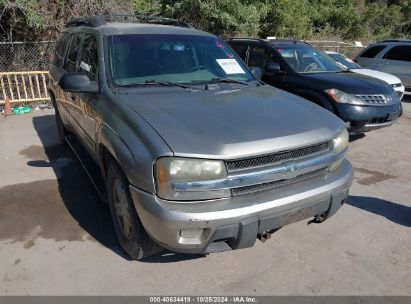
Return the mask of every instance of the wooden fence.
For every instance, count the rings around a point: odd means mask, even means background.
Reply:
[[[0,104],[4,103],[6,98],[12,103],[27,103],[37,101],[49,101],[50,99],[47,90],[47,84],[49,80],[49,71],[31,71],[29,72],[0,72]]]

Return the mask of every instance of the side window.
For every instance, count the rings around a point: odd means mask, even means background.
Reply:
[[[61,37],[58,40],[55,49],[53,62],[56,66],[60,67],[62,65],[63,61],[64,51],[66,47],[67,42],[69,35],[68,33],[63,33]]]
[[[230,45],[233,50],[245,61],[246,57],[247,50],[248,46],[243,44],[234,44]]]
[[[84,38],[83,43],[79,64],[79,71],[87,73],[91,81],[97,80],[98,62],[98,56],[97,41],[95,37],[87,33]]]
[[[259,67],[264,70],[264,67],[269,63],[278,63],[277,59],[273,53],[269,53],[265,48],[259,47],[252,47],[250,51],[249,59],[248,62],[248,66],[253,67]]]
[[[360,57],[369,58],[373,58],[383,50],[386,46],[387,45],[376,45],[371,47],[361,54]]]
[[[77,70],[77,56],[81,41],[82,36],[80,35],[82,34],[74,34],[71,39],[68,51],[67,53],[67,57],[65,63],[65,70],[69,72],[76,72]]]
[[[411,62],[411,46],[396,46],[392,48],[385,54],[384,59],[392,60],[405,61]]]

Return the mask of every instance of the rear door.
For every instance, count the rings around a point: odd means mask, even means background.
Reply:
[[[396,45],[386,51],[381,60],[378,62],[377,69],[378,70],[394,75],[400,78],[406,88],[411,88],[411,45]]]

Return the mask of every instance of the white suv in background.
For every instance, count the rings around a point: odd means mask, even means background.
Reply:
[[[353,72],[377,78],[389,84],[396,92],[398,96],[402,99],[405,90],[404,86],[399,78],[393,75],[387,73],[374,70],[368,69],[363,68],[352,60],[344,55],[337,52],[325,51],[328,55],[334,59],[337,63],[342,65],[345,68]]]
[[[370,45],[358,54],[354,60],[357,63],[362,67],[380,71],[395,75],[400,78],[407,91],[411,91],[411,40],[397,39],[387,39]]]

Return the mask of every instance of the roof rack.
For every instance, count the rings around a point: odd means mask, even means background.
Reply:
[[[83,26],[96,27],[104,25],[111,22],[123,22],[142,23],[153,24],[168,25],[177,26],[181,27],[194,28],[191,24],[179,21],[179,20],[163,17],[141,14],[137,13],[135,14],[119,14],[101,15],[81,17],[72,19],[66,24],[66,28]]]

